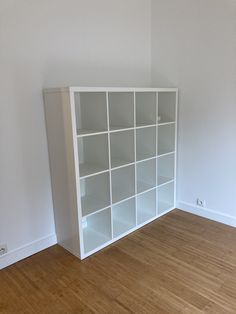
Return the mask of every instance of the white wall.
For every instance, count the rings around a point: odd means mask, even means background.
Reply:
[[[43,87],[75,85],[101,85],[112,86],[129,85],[144,86],[150,84],[150,60],[151,54],[150,45],[151,27],[150,12],[150,0],[43,0],[39,1],[21,0],[1,0],[0,5],[0,137],[1,144],[0,159],[1,168],[0,181],[0,243],[7,243],[10,252],[20,247],[55,233],[54,226],[47,148],[42,97],[41,91]]]
[[[205,215],[230,223],[230,219],[223,219],[228,215],[236,218],[236,118],[236,2],[232,0],[180,0],[176,1],[168,0],[152,0],[152,55],[153,85],[176,86],[180,87],[179,137],[178,188],[178,198],[184,208],[204,215],[200,208],[194,208],[197,197],[205,199],[207,208],[216,211]]]

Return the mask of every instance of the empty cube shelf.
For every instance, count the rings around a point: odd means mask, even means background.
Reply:
[[[113,218],[113,236],[116,237],[128,231],[134,227],[136,226],[136,213],[135,202],[135,198],[133,198],[113,206],[112,208]]]
[[[159,92],[158,95],[158,122],[161,123],[175,122],[176,118],[176,93],[174,92]]]
[[[157,161],[158,163],[158,167],[157,165],[158,171],[158,185],[164,184],[165,183],[174,179],[175,171],[174,172],[175,166],[175,154],[169,154],[171,155],[166,155],[158,157]]]
[[[158,155],[166,154],[167,153],[174,152],[175,150],[175,125],[173,124],[169,124],[171,125],[160,125],[158,128]]]
[[[84,252],[87,253],[95,249],[109,241],[112,237],[111,230],[111,209],[109,208],[107,209],[102,211],[98,213],[96,213],[83,219],[83,228],[84,248]]]
[[[174,182],[172,182],[165,185],[158,187],[157,191],[158,207],[158,214],[161,214],[168,210],[172,209],[174,205]]]
[[[114,170],[111,172],[112,188],[112,202],[115,203],[121,201],[134,195],[135,193],[135,168],[132,164],[131,166],[129,166]]]
[[[110,130],[117,130],[121,129],[134,127],[134,95],[133,93],[125,92],[111,92],[113,93],[109,93],[109,116]]]
[[[144,161],[137,163],[137,192],[140,193],[156,186],[156,160],[155,158],[150,160]]]
[[[112,168],[121,166],[130,163],[134,162],[134,131],[132,130],[130,131],[126,131],[111,133],[110,136],[111,161],[111,164]]]
[[[78,135],[89,134],[103,131],[107,131],[108,124],[107,121],[106,93],[100,92],[81,92],[75,94],[75,105],[76,115],[77,133]]]
[[[136,125],[137,127],[141,126],[150,125],[156,124],[156,93],[144,92],[139,92],[137,93],[136,94]]]
[[[147,128],[137,129],[136,136],[136,157],[138,161],[157,156],[156,155],[156,127],[149,127]]]
[[[92,213],[97,211],[110,205],[110,192],[109,173],[107,172],[102,174],[96,175],[86,178],[80,180],[81,197],[82,211],[82,215],[85,216]]]
[[[150,191],[137,196],[137,220],[138,224],[141,224],[151,219],[156,216],[156,189]]]
[[[95,173],[103,171],[109,168],[108,145],[108,134],[102,134],[100,135],[96,135],[78,138],[78,144],[79,162],[80,176],[83,177]]]

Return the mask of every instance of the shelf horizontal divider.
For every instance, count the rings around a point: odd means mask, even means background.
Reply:
[[[170,155],[175,153],[177,151],[170,151],[170,152],[158,154],[157,157],[158,158],[164,156]]]
[[[174,178],[159,176],[158,177],[158,186],[159,186],[172,181],[174,180]]]
[[[86,177],[95,175],[100,174],[109,170],[109,168],[105,168],[99,165],[87,163],[83,163],[85,164],[80,164],[80,175],[81,179]]]
[[[77,137],[79,138],[83,137],[94,136],[103,134],[107,134],[108,132],[108,130],[102,131],[94,130],[90,130],[88,133],[88,130],[83,130],[83,132],[81,132],[77,133]]]
[[[138,188],[137,189],[137,194],[140,193],[141,193],[145,191],[147,191],[155,187],[155,186],[156,185],[152,184],[142,181],[138,181],[137,184]]]
[[[119,159],[115,160],[115,162],[113,159],[113,164],[111,168],[113,170],[118,169],[131,165],[135,164],[135,162],[133,161],[131,161],[117,160]]]
[[[110,133],[122,132],[132,130],[135,128],[133,127],[127,127],[127,128],[115,126],[110,126]]]
[[[158,125],[159,126],[167,125],[174,124],[177,122],[175,121],[168,121],[164,122],[159,122]]]
[[[153,127],[157,126],[157,124],[142,124],[138,123],[140,124],[136,124],[136,128],[139,129]]]
[[[110,201],[109,204],[104,198],[100,198],[93,196],[85,196],[81,198],[82,208],[83,216],[86,216],[90,214],[94,213],[103,209],[109,206],[110,205]]]

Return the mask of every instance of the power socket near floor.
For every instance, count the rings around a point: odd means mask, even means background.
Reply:
[[[198,206],[202,207],[206,207],[206,200],[203,200],[199,198],[197,198],[196,203]]]
[[[0,256],[1,256],[7,253],[7,245],[5,244],[0,244]]]

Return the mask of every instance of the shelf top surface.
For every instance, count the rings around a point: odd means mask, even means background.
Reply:
[[[66,92],[177,92],[179,88],[172,87],[174,88],[170,88],[158,87],[160,88],[154,87],[127,87],[87,87],[73,86],[69,86],[71,87],[51,88],[44,88],[44,93]]]

